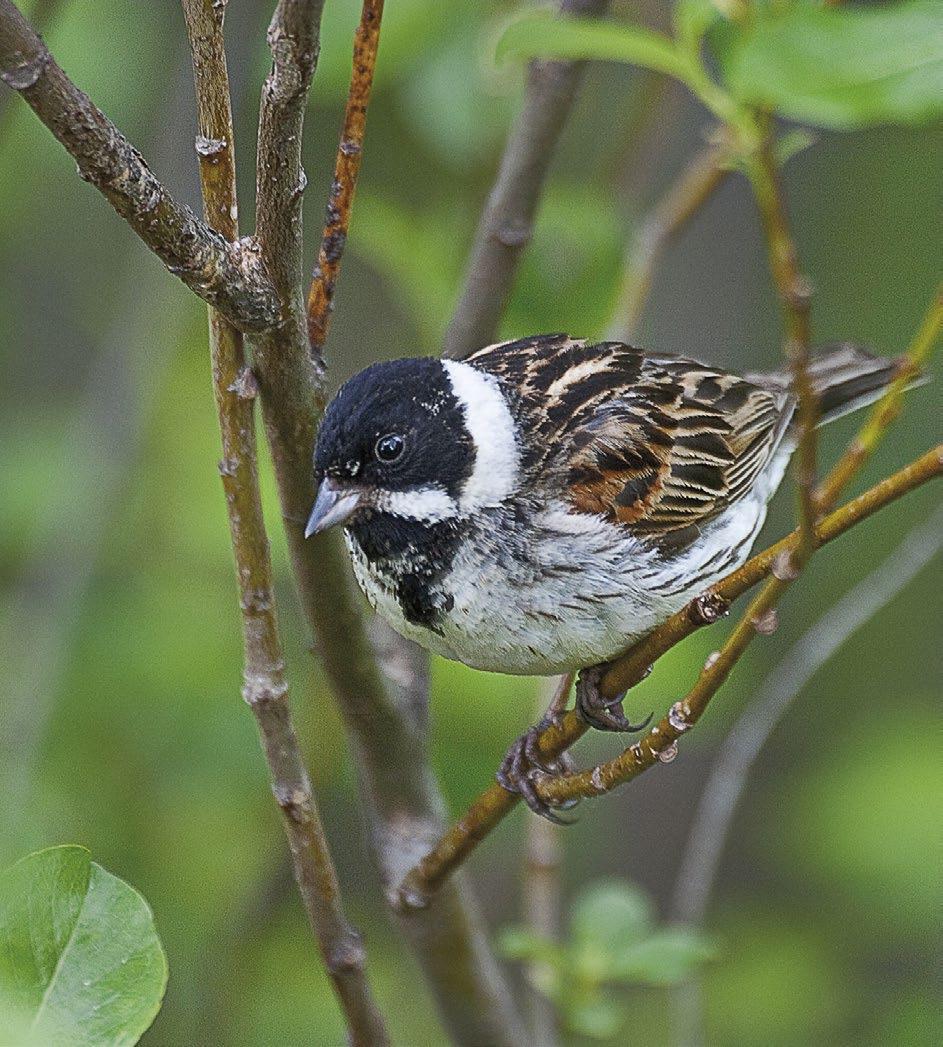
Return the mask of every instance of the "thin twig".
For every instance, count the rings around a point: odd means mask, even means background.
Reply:
[[[212,308],[209,315],[213,377],[223,449],[220,471],[225,489],[243,620],[245,698],[256,718],[294,864],[295,877],[326,966],[346,1017],[351,1043],[367,1047],[390,1042],[366,978],[364,946],[344,914],[337,875],[291,719],[274,599],[271,563],[258,483],[254,420],[255,388],[247,373],[242,334]],[[192,53],[200,129],[197,145],[206,220],[230,241],[238,235],[232,117],[223,36],[225,5],[215,0],[183,0]]]
[[[545,940],[556,941],[561,935],[563,842],[560,826],[545,818],[532,818],[527,821],[522,890],[524,922],[531,932]],[[528,966],[527,979],[530,984],[528,997],[530,1025],[533,1042],[541,1047],[554,1047],[559,1041],[556,1010],[547,990],[554,972],[544,960],[536,959]],[[543,715],[548,693],[552,708],[563,708],[573,683],[573,674],[560,678],[551,678],[541,690],[538,699],[538,718]]]
[[[734,810],[746,787],[748,775],[764,745],[796,697],[802,693],[812,678],[840,647],[904,589],[943,547],[943,509],[937,509],[930,518],[914,529],[884,561],[840,599],[794,644],[752,697],[748,707],[731,730],[702,789],[677,878],[672,914],[675,920],[698,923],[703,919]]]
[[[797,698],[804,693],[810,681],[845,643],[891,601],[938,555],[943,545],[943,510],[938,509],[930,518],[909,534],[886,560],[842,597],[802,636],[767,677],[727,737],[702,788],[676,878],[671,914],[676,922],[698,925],[703,922],[736,809],[747,787],[750,773],[764,746]],[[672,1012],[677,1031],[674,1039],[683,1044],[703,1043],[702,997],[699,979],[683,984],[676,992]]]
[[[632,239],[625,261],[622,287],[610,334],[616,340],[630,341],[635,337],[644,306],[649,294],[656,266],[664,250],[723,183],[732,170],[726,163],[730,155],[729,146],[723,142],[711,141],[689,161],[669,188],[655,204]],[[718,136],[715,130],[710,137]]]
[[[561,803],[578,797],[599,795],[637,776],[657,762],[669,762],[676,754],[677,739],[698,721],[712,698],[756,635],[762,635],[774,628],[770,615],[782,594],[792,582],[792,576],[773,576],[754,599],[719,651],[710,657],[694,686],[644,738],[613,759],[587,772],[545,779],[537,788],[541,797],[549,803]],[[845,515],[851,513],[857,522],[931,479],[943,476],[943,445],[939,445],[832,516],[841,517],[845,530],[851,521]],[[816,530],[815,540],[820,544],[827,540],[824,529],[829,517]],[[802,538],[797,538],[789,552],[793,554]]]
[[[10,0],[0,0],[0,78],[18,92],[76,161],[79,175],[97,188],[134,231],[174,275],[242,330],[256,330],[276,321],[275,296],[250,240],[231,242],[177,202],[153,174],[139,153],[86,95],[70,81],[31,26]]]
[[[729,604],[771,574],[794,550],[800,537],[798,530],[750,559],[744,566],[716,584],[619,658],[604,676],[599,686],[603,695],[614,698],[645,677],[654,661],[690,634],[722,616]],[[400,889],[406,903],[418,904],[433,894],[520,799],[494,783],[477,798],[463,816],[407,874]],[[943,448],[937,448],[822,519],[816,527],[816,542],[825,545],[920,484],[943,473]],[[539,750],[544,759],[553,759],[576,742],[588,730],[577,714],[570,710],[558,724],[544,729],[539,740]],[[544,782],[539,793],[552,803],[579,795],[594,795],[601,791],[591,779],[597,770]],[[613,785],[625,766],[620,764],[605,771]],[[656,758],[650,734],[644,742],[651,762]],[[660,738],[666,746],[668,737],[659,723]]]
[[[943,331],[943,282],[937,289],[919,329],[903,359],[899,374],[884,396],[873,408],[868,418],[837,463],[816,491],[816,499],[820,507],[828,507],[834,503],[842,491],[875,450],[889,427],[901,411],[905,393],[912,382],[920,375],[923,365]]]
[[[798,497],[801,539],[793,557],[795,571],[801,570],[814,551],[815,524],[818,512],[815,494],[816,472],[818,404],[810,376],[810,339],[809,311],[812,287],[800,271],[795,243],[787,220],[779,170],[774,154],[774,128],[771,116],[764,115],[760,121],[762,138],[747,166],[764,230],[771,273],[783,311],[786,336],[785,353],[793,371],[793,384],[798,400],[796,413],[798,433],[794,467]]]
[[[496,179],[484,209],[474,239],[462,292],[445,336],[443,356],[458,359],[493,340],[513,284],[521,254],[531,239],[539,200],[557,141],[574,102],[584,66],[583,62],[534,61],[530,66],[521,111],[510,132]],[[562,0],[559,6],[561,14],[595,16],[605,13],[609,0]]]
[[[312,352],[320,358],[327,338],[332,314],[335,287],[348,234],[351,209],[361,162],[367,114],[377,57],[384,0],[364,0],[360,21],[354,39],[353,66],[342,131],[336,159],[334,177],[330,192],[322,241],[307,300],[308,330]]]

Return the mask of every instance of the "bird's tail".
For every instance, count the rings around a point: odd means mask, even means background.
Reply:
[[[859,346],[849,343],[840,343],[822,347],[811,361],[809,371],[814,390],[819,400],[820,423],[824,424],[876,401],[905,367],[905,357],[892,358],[876,356]],[[757,384],[784,392],[790,389],[793,376],[788,369],[751,377]],[[925,380],[918,377],[913,384],[921,384]]]

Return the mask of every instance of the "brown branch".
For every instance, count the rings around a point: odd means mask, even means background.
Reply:
[[[797,412],[798,442],[794,466],[798,498],[801,540],[794,554],[794,569],[801,569],[814,551],[814,537],[818,508],[815,496],[816,474],[818,404],[810,376],[810,336],[809,313],[811,285],[800,272],[796,248],[787,219],[779,171],[774,154],[774,125],[770,115],[763,115],[759,121],[761,132],[760,143],[747,165],[765,235],[771,273],[783,311],[786,335],[785,353],[793,371],[793,384],[798,400]]]
[[[242,608],[244,649],[244,696],[256,718],[293,860],[295,877],[327,969],[346,1017],[351,1043],[367,1047],[390,1042],[382,1018],[370,991],[365,972],[366,955],[359,934],[349,925],[343,909],[338,879],[292,722],[277,623],[268,540],[263,519],[258,479],[254,421],[254,384],[246,367],[242,334],[211,307],[209,317],[214,386],[223,448],[221,468]],[[200,131],[197,147],[206,221],[231,241],[238,233],[237,202],[230,93],[223,38],[225,4],[214,0],[182,0],[192,52]]]
[[[715,129],[710,136],[712,140],[687,163],[675,181],[655,204],[642,223],[627,252],[621,292],[611,332],[613,338],[630,341],[634,336],[650,291],[656,265],[667,247],[732,172],[727,163],[730,157],[730,146],[725,142],[717,139],[721,129]]]
[[[300,148],[304,110],[318,48],[318,24],[323,2],[280,1],[268,32],[274,64],[263,91],[258,147],[258,240],[281,303],[281,324],[255,340],[254,370],[258,378],[267,437],[273,460],[290,554],[302,606],[352,744],[374,858],[385,885],[397,885],[418,850],[441,834],[445,807],[430,769],[424,724],[415,717],[415,699],[382,678],[364,623],[360,602],[352,590],[346,554],[338,536],[329,534],[306,541],[302,531],[314,497],[311,455],[324,398],[322,371],[311,355],[304,307],[300,201],[304,185]],[[523,1028],[485,938],[475,900],[460,877],[426,909],[401,911],[400,928],[420,962],[444,1022],[456,1043],[510,1045],[523,1042]],[[420,657],[411,652],[410,676],[421,675]]]
[[[732,602],[788,561],[799,541],[798,530],[750,559],[744,566],[716,584],[633,647],[610,667],[599,685],[603,694],[613,698],[646,677],[654,661],[699,628],[718,620]],[[406,900],[421,900],[431,896],[520,799],[494,783],[482,793],[461,818],[409,872],[400,888]],[[936,449],[821,520],[815,531],[818,545],[827,544],[893,501],[943,471],[943,449]],[[550,726],[539,736],[539,751],[544,758],[553,759],[579,739],[588,730],[576,713],[570,710],[557,725]]]
[[[360,21],[354,38],[353,65],[349,92],[330,194],[321,246],[307,301],[308,331],[312,352],[319,358],[327,338],[332,315],[334,291],[348,234],[351,209],[361,162],[367,114],[376,63],[384,0],[364,0]]]
[[[177,202],[153,174],[139,153],[87,96],[72,83],[11,0],[0,0],[0,78],[20,95],[76,161],[79,175],[100,191],[119,214],[174,275],[242,330],[256,330],[272,323],[276,315],[273,293],[251,241],[231,242]]]
[[[938,555],[943,545],[943,506],[906,536],[893,552],[878,566],[825,612],[801,637],[766,678],[727,737],[713,769],[704,784],[676,882],[672,918],[682,922],[701,923],[705,914],[708,896],[736,804],[745,789],[748,773],[765,743],[793,702],[804,690],[818,671],[846,641],[889,603]]]
[[[923,365],[943,331],[943,282],[938,287],[922,322],[903,360],[900,372],[887,392],[873,408],[867,420],[842,456],[816,492],[816,499],[820,506],[830,506],[836,501],[841,492],[872,454],[888,429],[902,409],[904,394],[915,379],[920,375]]]
[[[776,603],[793,580],[793,573],[778,576],[774,575],[754,599],[719,651],[710,657],[694,686],[644,738],[615,758],[587,772],[551,778],[537,786],[541,796],[550,803],[560,803],[577,797],[599,795],[636,776],[657,762],[668,762],[675,757],[677,739],[698,721],[712,698],[756,635],[766,633],[776,626],[772,617]],[[827,518],[816,530],[815,541],[820,544],[828,540],[832,528],[844,530],[931,479],[943,476],[943,445],[938,445],[911,464]],[[793,553],[803,538],[798,530],[788,552]],[[829,520],[835,520],[831,527],[825,528]]]
[[[559,941],[561,933],[562,895],[561,881],[563,853],[562,827],[544,818],[532,818],[527,821],[526,842],[522,886],[524,923],[533,934],[547,941]],[[559,1042],[559,1031],[555,1006],[546,990],[553,975],[552,969],[545,960],[537,958],[527,966],[527,979],[529,986],[528,1008],[532,1041],[542,1047],[555,1047]],[[549,680],[539,694],[537,717],[543,717],[546,694],[550,692],[550,711],[564,709],[574,681],[574,673]]]
[[[907,536],[888,558],[850,590],[807,630],[762,683],[728,735],[702,788],[675,881],[671,911],[671,920],[696,925],[702,924],[735,812],[749,781],[750,773],[765,745],[797,698],[804,693],[817,672],[856,633],[883,609],[938,555],[943,545],[943,506]],[[696,976],[675,990],[672,1009],[677,1043],[702,1043],[703,1008],[701,980]]]
[[[499,170],[476,231],[462,292],[445,336],[443,356],[458,359],[493,340],[513,284],[521,254],[531,239],[536,212],[555,146],[573,104],[585,63],[579,62],[534,61],[529,70],[522,109],[509,134]],[[609,0],[562,0],[559,11],[563,14],[597,16],[605,12]]]

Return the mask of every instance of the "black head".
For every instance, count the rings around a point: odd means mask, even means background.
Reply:
[[[465,423],[463,406],[456,397],[444,366],[437,360],[419,358],[373,364],[346,382],[328,406],[320,429],[314,455],[314,473],[321,490],[307,530],[311,533],[342,522],[362,508],[416,515],[441,516],[457,499],[475,464],[475,447]]]

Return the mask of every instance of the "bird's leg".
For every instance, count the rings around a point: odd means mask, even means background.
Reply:
[[[601,680],[608,666],[602,665],[582,669],[579,674],[576,689],[576,710],[581,719],[589,726],[603,731],[620,732],[631,732],[643,730],[652,720],[652,713],[640,724],[630,724],[624,713],[622,706],[626,691],[612,698],[603,697],[600,688]]]
[[[558,824],[569,824],[556,814],[553,807],[540,798],[535,787],[535,779],[542,774],[555,774],[566,773],[573,769],[571,758],[567,752],[552,760],[548,760],[540,753],[539,740],[542,732],[551,726],[559,726],[574,678],[572,673],[561,677],[550,704],[540,721],[522,734],[508,750],[496,774],[497,782],[507,791],[519,794],[532,811]],[[565,809],[574,804],[561,805]]]

